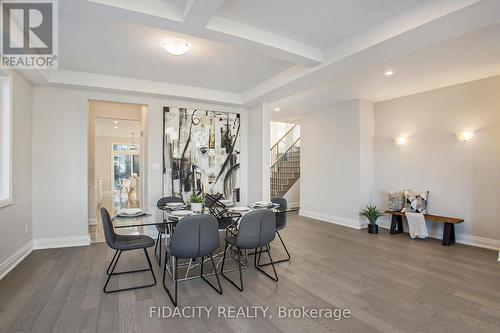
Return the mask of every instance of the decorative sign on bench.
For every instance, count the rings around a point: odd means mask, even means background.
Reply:
[[[424,214],[425,220],[427,221],[439,223],[444,223],[442,243],[443,246],[447,246],[451,245],[455,243],[455,234],[454,225],[460,223],[464,222],[464,220],[458,218],[446,217],[428,214]],[[387,214],[392,214],[391,226],[390,230],[390,234],[398,234],[403,232],[403,221],[404,213],[397,211],[386,211]]]

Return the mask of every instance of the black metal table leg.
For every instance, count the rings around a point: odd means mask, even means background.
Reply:
[[[455,243],[455,235],[454,224],[452,223],[445,223],[443,231],[443,235],[442,244],[443,246],[447,246],[451,245]]]
[[[392,214],[390,233],[391,234],[398,234],[403,232],[403,224],[402,217],[403,216],[399,215]]]

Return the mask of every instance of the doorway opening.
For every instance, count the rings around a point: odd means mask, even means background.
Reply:
[[[89,231],[92,242],[104,241],[100,219],[99,209],[104,206],[112,215],[122,208],[141,207],[146,200],[146,193],[145,176],[147,168],[145,166],[146,143],[144,139],[144,130],[147,113],[147,107],[141,105],[96,101],[89,101],[89,149],[88,160],[89,170],[88,175]]]
[[[270,125],[270,193],[271,197],[282,197],[286,199],[290,208],[298,208],[300,204],[300,124],[297,122],[293,123],[279,122],[272,121]]]

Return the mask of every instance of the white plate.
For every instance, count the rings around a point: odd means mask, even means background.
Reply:
[[[257,206],[266,207],[272,205],[272,203],[267,201],[258,201],[254,203],[253,206]]]
[[[240,212],[245,212],[251,210],[247,207],[243,206],[236,206],[238,207],[234,207],[230,209],[231,211]]]
[[[119,214],[128,215],[135,215],[139,214],[143,212],[142,209],[136,208],[127,208],[119,211]]]
[[[222,199],[224,200],[219,200],[219,202],[225,205],[230,204],[234,203],[232,202],[234,201],[230,200]]]
[[[170,214],[177,217],[187,216],[195,213],[191,210],[177,210],[179,211],[174,211]]]
[[[184,205],[184,203],[176,202],[169,202],[171,203],[167,203],[166,206],[171,207],[179,207]]]

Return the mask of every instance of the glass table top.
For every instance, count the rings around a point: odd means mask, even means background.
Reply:
[[[156,207],[141,208],[147,214],[139,217],[125,217],[117,216],[119,210],[114,211],[112,220],[115,228],[122,228],[146,226],[175,224],[179,221],[178,217],[172,216],[172,209],[160,209]],[[297,211],[297,209],[292,208],[284,209],[280,209],[279,205],[275,205],[270,208],[249,208],[250,210],[261,209],[270,209],[276,213],[285,213]],[[241,213],[230,211],[228,207],[230,214],[229,218],[239,219],[245,213]],[[206,207],[203,214],[210,214],[210,212]]]

